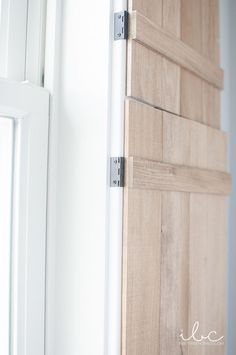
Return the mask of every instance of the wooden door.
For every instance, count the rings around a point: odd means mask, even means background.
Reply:
[[[125,134],[126,180],[124,192],[122,324],[122,355],[211,355],[224,354],[226,306],[226,274],[227,208],[226,197],[230,192],[231,181],[227,169],[227,138],[220,128],[220,92],[223,87],[223,73],[219,66],[219,6],[217,0],[129,0],[129,30],[127,65],[127,93],[125,119]]]

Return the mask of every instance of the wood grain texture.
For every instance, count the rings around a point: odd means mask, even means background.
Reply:
[[[227,169],[227,135],[223,132],[216,129],[210,128],[208,128],[207,133],[207,165],[208,169],[216,170],[221,171],[226,171]]]
[[[202,168],[207,168],[207,133],[208,127],[197,122],[193,121],[170,114],[165,112],[163,115],[163,161],[169,163],[190,166]],[[211,150],[211,147],[208,148]]]
[[[181,71],[181,108],[180,113],[181,111],[181,116],[190,118],[197,121],[202,122],[202,79],[193,74],[183,69]]]
[[[197,52],[202,53],[202,11],[201,12],[202,4],[202,0],[181,0],[181,38],[183,42],[184,42],[196,50]]]
[[[224,195],[229,195],[231,188],[231,178],[228,173],[202,169],[170,164],[157,162],[134,157],[130,157],[126,159],[126,186],[133,188],[148,189],[166,191],[193,192],[198,193],[204,193]]]
[[[226,273],[226,235],[227,215],[226,197],[231,191],[231,178],[227,171],[227,141],[225,133],[220,130],[220,91],[223,87],[223,71],[219,68],[218,47],[218,0],[129,0],[130,18],[127,67],[127,97],[125,107],[125,174],[123,230],[122,345],[122,355],[224,355],[224,345],[182,344],[179,337],[182,330],[186,337],[191,335],[194,322],[200,321],[199,335],[206,335],[214,329],[219,336],[225,335]]]
[[[203,106],[202,119],[203,123],[212,127],[219,128],[221,123],[220,120],[220,114],[221,108],[220,101],[221,103],[220,96],[220,90],[207,83],[203,81],[202,86],[202,108]]]
[[[225,133],[221,131],[197,122],[183,118],[164,112],[163,115],[163,161],[168,163],[184,165],[219,171],[227,171],[227,137]]]
[[[160,298],[160,250],[161,228],[161,194],[156,191],[135,190],[125,189],[124,198],[124,222],[123,245],[123,294],[122,317],[122,355],[155,355],[159,353],[159,320]]]
[[[202,54],[207,58],[214,63],[218,65],[219,63],[219,0],[201,0],[202,4],[201,3],[202,9],[202,17],[201,15],[202,23]]]
[[[129,11],[133,11],[136,10],[148,18],[155,23],[161,26],[162,24],[162,11],[163,13],[162,7],[162,3],[166,1],[166,0],[130,0],[128,1]]]
[[[176,114],[180,114],[180,67],[168,60],[163,57],[162,60],[162,79],[161,106],[166,110]]]
[[[180,68],[175,64],[171,62],[149,49],[134,41],[129,41],[128,46],[128,64],[127,87],[127,96],[139,99],[153,106],[162,108],[178,114],[180,113]]]
[[[227,171],[227,138],[225,133],[221,131],[197,122],[165,112],[133,99],[126,99],[125,128],[125,157],[134,156],[167,163],[220,171]]]
[[[134,100],[126,100],[125,129],[125,156],[137,156],[153,160],[162,160],[162,111],[153,108],[149,106]]]
[[[227,230],[227,210],[226,199],[220,196],[192,194],[190,198],[190,230],[189,265],[190,269],[189,274],[190,285],[189,312],[189,328],[188,333],[191,333],[194,322],[199,321],[200,328],[198,334],[207,334],[214,329],[217,333],[217,338],[225,335],[226,295],[226,282],[227,278],[226,273],[226,248],[227,244],[226,240]],[[194,345],[189,347],[189,355],[209,355],[224,355],[224,345],[213,345],[213,343],[199,346]]]
[[[163,115],[163,161],[167,163],[177,164],[182,165],[189,165],[190,159],[190,144],[191,146],[190,126],[187,119],[179,118],[171,114],[165,112]]]
[[[208,60],[203,56],[192,48],[159,26],[155,24],[137,12],[135,11],[131,13],[130,20],[130,38],[142,44],[163,55],[167,58],[184,68],[190,71],[218,88],[223,88],[223,71],[216,65]]]
[[[188,355],[187,347],[181,347],[179,336],[182,329],[188,329],[188,317],[189,277],[188,279],[189,267],[189,195],[188,193],[164,192],[162,195],[162,228],[161,251],[161,296],[160,319],[160,355],[172,354],[177,355]]]
[[[175,36],[179,38],[180,38],[181,27],[180,22],[181,24],[181,0],[164,0],[163,3],[163,28],[171,33]]]
[[[161,107],[162,99],[161,101],[162,89],[162,57],[149,49],[134,41],[129,41],[128,46],[128,70],[127,91],[127,95],[133,97],[138,98],[145,101],[151,105]]]

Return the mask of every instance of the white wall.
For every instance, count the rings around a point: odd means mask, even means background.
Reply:
[[[104,355],[106,296],[107,226],[107,205],[105,200],[109,198],[107,179],[109,107],[109,95],[110,85],[109,80],[110,22],[110,1],[48,0],[47,42],[45,84],[52,93],[49,162],[49,187],[47,264],[46,355]]]
[[[230,200],[229,223],[228,254],[228,321],[227,325],[228,329],[227,336],[227,355],[235,355],[236,351],[236,338],[235,334],[236,324],[236,220],[235,216],[236,210],[236,45],[236,0],[221,0],[221,65],[225,71],[225,88],[222,97],[222,126],[229,136],[229,165],[233,181],[233,189]]]

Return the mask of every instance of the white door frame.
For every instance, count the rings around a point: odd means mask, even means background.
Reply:
[[[47,244],[47,266],[46,355],[63,355],[67,353],[73,354],[120,355],[121,311],[122,226],[122,203],[123,189],[109,188],[110,177],[109,164],[110,156],[123,155],[126,41],[113,41],[113,12],[126,9],[126,1],[119,0],[100,2],[93,0],[88,1],[78,0],[48,0],[47,13],[45,87],[52,93],[49,156],[49,170]]]

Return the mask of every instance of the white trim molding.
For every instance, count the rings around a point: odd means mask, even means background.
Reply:
[[[45,43],[46,21],[46,0],[28,0],[28,10],[27,33],[26,60],[25,79],[35,84],[43,86],[44,82],[44,74],[45,52]]]
[[[111,188],[109,193],[108,222],[109,226],[108,241],[109,246],[108,253],[108,257],[107,304],[107,326],[106,355],[121,355],[121,319],[122,309],[121,305],[122,301],[122,245],[123,221],[123,188]],[[111,16],[110,34],[111,48],[111,66],[110,81],[111,85],[110,124],[110,157],[118,157],[124,155],[124,138],[125,106],[126,84],[126,62],[127,40],[118,40],[114,41],[114,13],[127,10],[127,0],[113,0],[113,6]]]

